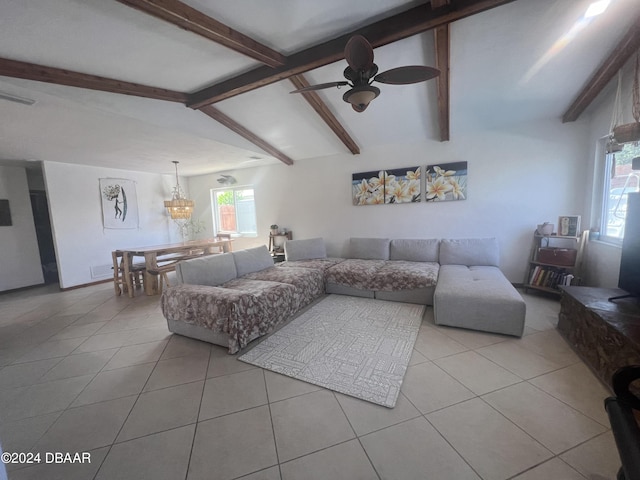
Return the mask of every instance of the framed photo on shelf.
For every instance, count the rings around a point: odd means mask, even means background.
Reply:
[[[580,230],[580,225],[581,217],[577,215],[571,215],[567,216],[560,216],[558,220],[558,235],[563,236],[578,237]]]

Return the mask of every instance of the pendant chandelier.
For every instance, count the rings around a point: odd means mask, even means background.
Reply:
[[[171,218],[175,220],[182,219],[189,219],[193,211],[195,201],[187,199],[179,183],[177,166],[179,162],[177,161],[172,161],[175,165],[176,177],[176,184],[173,190],[171,200],[164,201],[164,205],[170,214]]]

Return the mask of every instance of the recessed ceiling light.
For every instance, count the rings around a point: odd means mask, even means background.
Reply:
[[[9,101],[26,105],[33,105],[35,102],[36,104],[35,100],[27,98],[17,96],[7,93],[4,92],[0,92],[0,99]]]
[[[599,0],[590,4],[583,18],[589,18],[594,17],[603,13],[607,8],[610,3],[610,0]]]

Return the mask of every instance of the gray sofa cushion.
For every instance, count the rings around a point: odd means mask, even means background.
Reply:
[[[499,250],[497,238],[480,238],[478,239],[442,239],[440,243],[439,262],[442,265],[490,266],[498,266],[499,260]]]
[[[284,245],[285,259],[288,261],[293,261],[326,258],[326,248],[323,238],[311,238],[313,239],[291,240],[286,241]]]
[[[236,266],[233,257],[231,253],[209,255],[178,262],[176,265],[176,275],[179,283],[196,285],[217,286],[235,278],[237,274]]]
[[[419,262],[438,262],[439,256],[439,239],[393,239],[390,243],[390,247],[389,260],[401,260]]]
[[[238,277],[251,273],[263,270],[274,266],[274,263],[267,247],[263,245],[263,246],[237,251],[232,253],[235,263]]]
[[[386,238],[350,238],[349,254],[349,258],[356,259],[364,259],[385,260],[389,260],[389,250],[390,240]]]

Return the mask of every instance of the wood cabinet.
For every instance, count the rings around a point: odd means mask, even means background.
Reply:
[[[536,230],[533,235],[531,251],[529,256],[524,283],[525,292],[531,289],[557,294],[561,294],[559,286],[576,285],[581,285],[581,269],[584,246],[588,238],[588,230],[577,236],[539,235]]]

